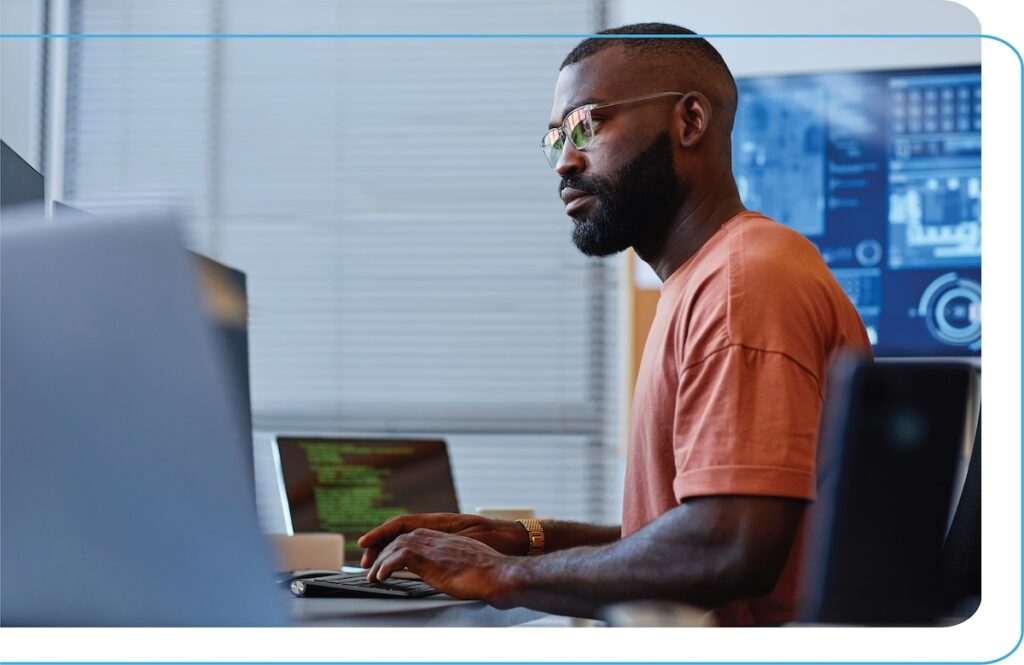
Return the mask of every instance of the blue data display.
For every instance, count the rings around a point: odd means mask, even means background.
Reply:
[[[832,272],[860,312],[877,356],[979,356],[981,345],[981,232],[980,228],[981,102],[980,67],[971,67],[798,76],[758,77],[738,80],[739,103],[733,136],[733,168],[744,204],[802,233],[815,243]]]

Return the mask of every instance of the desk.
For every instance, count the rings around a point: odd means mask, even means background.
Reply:
[[[329,597],[296,598],[289,594],[289,616],[301,627],[333,626],[364,627],[372,626],[385,627],[441,626],[450,627],[505,627],[528,622],[550,616],[544,613],[524,608],[501,610],[480,601],[457,600],[444,596],[420,599],[333,598]]]

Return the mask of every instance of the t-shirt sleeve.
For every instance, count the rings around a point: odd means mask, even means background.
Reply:
[[[673,489],[679,501],[696,496],[736,494],[816,499],[815,471],[816,447],[822,404],[820,388],[816,377],[785,354],[748,348],[741,345],[730,345],[712,352],[700,361],[681,370],[673,429],[675,472]]]

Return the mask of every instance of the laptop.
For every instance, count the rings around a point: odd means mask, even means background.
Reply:
[[[363,553],[357,542],[360,536],[393,516],[410,513],[459,512],[446,442],[439,439],[353,437],[334,436],[330,437],[277,436],[276,441],[276,459],[285,491],[287,527],[289,533],[334,532],[345,536],[345,566],[358,566]],[[348,574],[291,581],[291,591],[298,596],[327,595],[419,597],[438,593],[417,580],[390,580],[377,584],[366,583],[364,574],[352,572]]]
[[[204,316],[193,267],[178,238],[176,213],[153,211],[115,217],[95,216],[86,223],[6,224],[0,234],[0,337],[0,397],[4,414],[0,424],[0,624],[7,626],[273,626],[286,624],[284,596],[272,586],[273,572],[267,544],[259,532],[251,490],[251,467],[243,455],[250,436],[239,416],[210,326]]]

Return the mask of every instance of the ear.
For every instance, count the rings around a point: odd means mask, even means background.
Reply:
[[[677,120],[679,124],[679,144],[684,147],[692,147],[697,145],[708,132],[712,118],[712,111],[711,104],[707,97],[702,93],[694,91],[686,94],[676,105]]]

